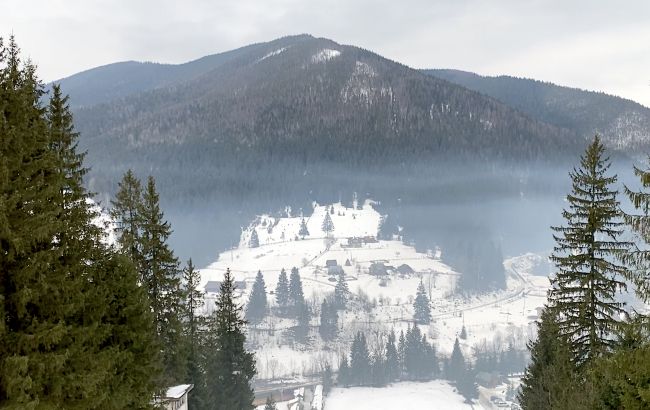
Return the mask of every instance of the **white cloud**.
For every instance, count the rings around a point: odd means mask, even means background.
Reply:
[[[265,41],[289,34],[307,33],[330,38],[341,43],[361,46],[413,67],[456,68],[487,74],[508,74],[552,81],[560,84],[600,90],[634,99],[650,106],[650,30],[646,28],[650,15],[650,2],[638,0],[621,3],[596,0],[446,0],[414,0],[397,2],[386,0],[259,0],[255,1],[195,0],[34,0],[30,1],[3,1],[0,28],[15,33],[22,48],[39,66],[39,71],[44,80],[52,80],[98,65],[131,59],[177,63],[256,42]]]

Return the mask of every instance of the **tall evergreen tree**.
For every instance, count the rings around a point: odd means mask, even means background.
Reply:
[[[142,189],[140,180],[136,178],[132,171],[128,170],[118,184],[118,191],[113,201],[111,201],[111,209],[110,214],[115,226],[115,231],[117,239],[122,251],[134,262],[139,271],[142,256],[141,251],[141,243],[140,238],[142,226],[141,214],[142,204]]]
[[[299,236],[303,239],[307,236],[309,236],[310,235],[306,222],[304,218],[302,218],[301,221],[299,232]]]
[[[323,395],[328,395],[331,390],[333,383],[333,374],[331,366],[329,362],[324,365],[325,366],[323,370],[322,382],[323,388]]]
[[[319,332],[324,341],[328,341],[332,340],[336,337],[338,330],[338,315],[335,307],[328,303],[327,300],[323,300],[321,307],[320,323]]]
[[[582,363],[609,350],[613,343],[610,333],[619,322],[618,316],[624,313],[623,304],[614,300],[616,292],[626,287],[620,277],[629,275],[627,269],[617,261],[617,257],[629,248],[629,244],[619,240],[623,225],[616,191],[611,186],[618,178],[608,175],[610,164],[609,158],[604,157],[605,149],[597,135],[581,158],[580,167],[571,172],[572,192],[566,197],[570,207],[562,212],[566,222],[565,226],[553,227],[556,244],[552,258],[558,270],[552,281],[552,288],[549,294],[550,306],[556,310],[561,333],[569,338],[575,361]]]
[[[143,196],[140,216],[142,225],[140,237],[141,267],[141,279],[148,293],[154,317],[155,325],[162,349],[164,369],[162,384],[180,383],[186,380],[187,375],[186,360],[186,352],[184,348],[182,333],[182,315],[183,293],[181,287],[179,263],[168,244],[168,240],[171,234],[171,226],[165,219],[159,204],[159,196],[156,190],[154,178],[149,176]]]
[[[328,236],[335,230],[334,225],[329,213],[326,213],[323,221],[321,227],[322,231],[326,233],[327,237]]]
[[[350,380],[353,385],[365,386],[369,384],[371,380],[371,366],[370,357],[365,336],[362,332],[358,332],[355,336],[351,348],[350,371]]]
[[[276,287],[275,293],[276,297],[276,301],[282,312],[285,310],[289,303],[289,283],[285,269],[283,268],[280,273]]]
[[[206,340],[207,351],[206,356],[206,377],[209,395],[208,408],[215,410],[240,410],[253,408],[254,393],[250,383],[256,372],[253,354],[246,351],[244,346],[245,340],[244,327],[246,323],[242,316],[242,307],[236,303],[234,294],[235,288],[234,281],[228,268],[221,284],[220,292],[216,301],[216,309],[209,319]]]
[[[650,169],[641,169],[635,166],[634,173],[640,180],[641,186],[638,190],[632,190],[628,186],[624,186],[624,192],[629,199],[632,205],[639,213],[635,214],[623,214],[624,222],[643,243],[632,248],[627,252],[622,255],[622,261],[632,268],[629,274],[629,278],[635,286],[635,291],[639,298],[646,303],[650,302],[650,192],[647,191],[650,186]]]
[[[259,238],[257,232],[255,228],[253,228],[252,231],[249,243],[249,247],[251,248],[255,248],[259,247]]]
[[[529,410],[556,409],[568,409],[577,403],[572,398],[575,390],[580,390],[580,383],[575,365],[572,361],[572,355],[570,345],[561,331],[557,321],[557,317],[554,311],[547,308],[543,312],[537,324],[537,339],[528,345],[531,353],[531,360],[522,379],[521,391],[518,396],[518,400],[524,409]]]
[[[194,385],[191,396],[189,394],[189,404],[191,408],[204,408],[207,396],[204,373],[202,365],[203,351],[202,353],[203,339],[203,330],[205,325],[205,321],[201,312],[204,305],[203,292],[200,291],[199,286],[201,277],[199,271],[195,269],[191,259],[189,259],[186,266],[183,270],[183,276],[184,294],[185,298],[184,305],[185,317],[183,321],[184,329],[184,336],[186,340],[188,348],[187,355],[187,364],[188,382]]]
[[[347,283],[345,279],[345,274],[340,274],[335,287],[334,294],[334,308],[336,309],[345,310],[346,308],[349,296],[349,288]]]
[[[449,363],[447,378],[448,380],[456,382],[462,377],[465,370],[465,359],[463,354],[461,350],[458,338],[456,338],[454,344],[452,352]]]
[[[479,395],[478,386],[476,382],[476,374],[474,370],[468,365],[463,367],[462,372],[459,378],[456,382],[456,386],[459,392],[465,399],[467,403],[472,403],[474,399],[478,399]]]
[[[21,64],[17,46],[12,37],[7,47],[0,38],[0,317],[0,408],[147,408],[154,393],[155,354],[146,300],[138,290],[137,279],[129,262],[117,256],[102,243],[104,235],[92,222],[97,213],[87,201],[90,197],[82,186],[83,156],[76,151],[76,138],[66,99],[56,86],[48,107],[44,110],[39,103],[43,94],[32,64]]]
[[[350,369],[347,356],[348,355],[344,354],[341,359],[339,364],[337,380],[337,385],[344,387],[348,387],[351,381],[350,378]]]
[[[396,344],[396,339],[394,331],[392,330],[388,337],[386,345],[386,368],[388,379],[390,382],[394,381],[398,379],[400,375],[400,371],[399,358],[397,349]]]
[[[246,310],[246,319],[251,323],[255,324],[264,319],[267,309],[267,298],[265,284],[261,271],[258,271],[249,299]]]
[[[414,319],[416,323],[421,324],[429,324],[431,320],[431,311],[428,297],[427,297],[425,288],[421,280],[417,288],[416,297],[414,301]]]
[[[311,313],[309,306],[305,303],[304,303],[297,307],[297,317],[296,315],[297,322],[294,334],[297,341],[302,343],[306,342],[310,327]]]
[[[298,313],[300,309],[305,303],[302,284],[300,275],[298,269],[294,266],[291,271],[289,286],[289,299],[288,297],[289,304],[293,309],[294,314]]]

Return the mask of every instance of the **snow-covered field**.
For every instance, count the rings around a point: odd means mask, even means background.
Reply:
[[[483,409],[479,404],[471,405],[464,403],[464,399],[458,394],[453,389],[447,382],[437,380],[424,383],[407,382],[397,383],[384,388],[361,387],[353,388],[335,388],[325,400],[325,409],[330,410],[345,410],[349,409],[362,410],[378,410],[435,409],[456,410]]]
[[[400,332],[412,324],[413,302],[418,284],[422,281],[431,299],[433,322],[421,330],[432,339],[441,354],[449,355],[454,341],[464,325],[469,336],[460,342],[468,358],[476,346],[506,346],[509,342],[522,350],[533,335],[535,318],[546,300],[547,277],[534,275],[545,273],[545,259],[532,253],[507,259],[504,263],[507,277],[507,290],[468,299],[454,296],[455,283],[459,274],[441,261],[439,252],[420,253],[398,240],[375,241],[381,221],[381,216],[368,201],[360,207],[347,208],[340,204],[321,206],[315,204],[312,216],[304,219],[310,234],[303,238],[299,235],[302,218],[298,216],[276,217],[265,215],[259,216],[242,233],[239,247],[221,253],[218,260],[201,270],[202,288],[210,281],[219,282],[228,267],[236,280],[247,284],[241,291],[240,303],[246,301],[258,269],[263,273],[270,305],[276,303],[273,294],[281,269],[299,268],[305,297],[315,312],[323,299],[335,289],[334,275],[328,275],[326,261],[335,260],[342,268],[353,298],[350,308],[339,320],[339,339],[324,345],[316,335],[308,346],[293,343],[282,336],[283,332],[296,324],[291,320],[270,316],[254,329],[249,329],[249,340],[255,348],[259,379],[269,379],[281,377],[301,380],[320,371],[325,361],[336,367],[341,354],[347,354],[352,337],[356,331]],[[371,264],[380,262],[393,271],[382,277],[370,274]],[[321,229],[326,213],[330,216],[335,229],[328,234]],[[215,294],[206,294],[206,314],[213,310]],[[359,247],[349,247],[349,238],[366,238]],[[259,239],[259,247],[248,247],[254,229]],[[408,264],[413,273],[399,273],[396,268]],[[317,334],[318,318],[312,319],[313,335]]]

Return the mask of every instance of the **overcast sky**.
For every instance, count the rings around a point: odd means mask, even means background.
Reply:
[[[5,36],[13,32],[24,52],[38,64],[40,77],[47,82],[90,68],[117,61],[132,60],[178,63],[256,42],[268,41],[286,35],[304,33],[366,48],[415,68],[455,68],[487,75],[506,74],[531,78],[623,96],[650,106],[650,0],[390,0],[255,0],[0,0],[0,35]]]

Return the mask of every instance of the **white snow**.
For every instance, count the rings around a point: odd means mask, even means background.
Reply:
[[[166,398],[170,398],[177,399],[181,397],[189,390],[193,387],[191,384],[182,384],[180,385],[179,385],[168,388],[164,397]]]
[[[339,50],[331,49],[324,49],[319,51],[319,52],[312,56],[312,63],[319,63],[328,61],[341,55],[341,53]]]
[[[278,55],[287,50],[287,47],[282,47],[282,48],[272,51],[257,60],[257,62],[260,62],[271,57]]]
[[[454,295],[455,282],[459,274],[441,261],[439,249],[423,254],[398,240],[369,242],[359,247],[348,247],[348,237],[376,237],[382,219],[369,200],[360,209],[346,207],[341,204],[315,205],[312,217],[305,218],[310,234],[304,239],[298,237],[301,217],[292,216],[284,218],[267,215],[258,216],[242,234],[238,248],[221,253],[218,260],[201,270],[201,288],[208,281],[221,281],[226,268],[230,268],[236,281],[246,281],[248,287],[241,292],[240,304],[246,302],[258,269],[263,273],[270,305],[276,304],[273,295],[281,269],[299,268],[305,296],[315,314],[311,326],[318,326],[318,310],[323,298],[333,291],[335,283],[327,272],[326,261],[334,258],[342,268],[353,298],[348,311],[339,318],[339,338],[332,342],[324,343],[316,336],[308,347],[287,341],[282,334],[296,324],[293,320],[269,316],[255,328],[249,329],[249,340],[255,352],[260,380],[291,377],[297,380],[308,380],[322,371],[323,363],[330,363],[335,368],[341,356],[349,352],[349,344],[356,331],[384,332],[405,330],[413,318],[413,302],[418,284],[422,281],[431,299],[433,323],[420,328],[433,340],[441,355],[450,355],[455,339],[465,324],[469,338],[461,341],[461,347],[470,358],[476,346],[506,346],[510,341],[521,350],[534,334],[538,310],[544,305],[549,282],[546,275],[545,258],[532,253],[504,260],[508,289],[467,299]],[[403,264],[409,265],[416,273],[404,275],[394,272],[383,278],[369,274],[370,264],[378,261],[396,268]],[[335,229],[329,236],[320,228],[325,217],[333,205],[334,213],[330,215]],[[252,228],[258,233],[260,247],[248,247]],[[206,299],[206,314],[213,310],[214,302],[209,295]]]
[[[477,404],[472,405],[464,403],[464,398],[454,391],[452,387],[446,382],[438,380],[424,383],[407,382],[397,383],[385,388],[360,387],[348,388],[334,388],[325,401],[327,410],[345,410],[349,409],[362,410],[370,410],[383,409],[387,410],[428,409],[462,410],[479,409],[484,408]]]

